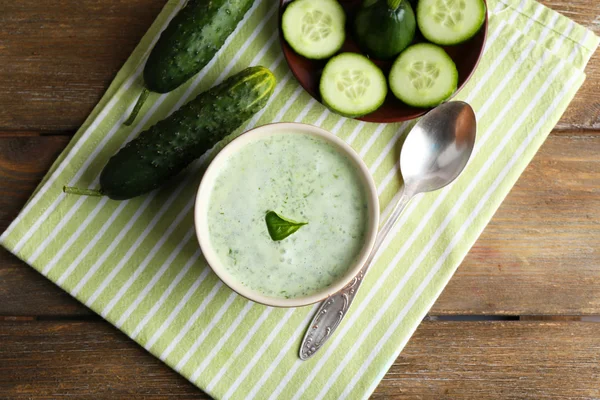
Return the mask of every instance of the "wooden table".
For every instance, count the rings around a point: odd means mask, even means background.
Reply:
[[[594,322],[600,314],[600,53],[596,53],[587,69],[588,78],[581,91],[467,257],[433,309],[376,390],[373,398],[562,398],[600,398],[600,322]],[[9,225],[52,163],[88,115],[166,0],[0,0],[0,232]],[[200,391],[75,300],[4,250],[0,250],[0,398],[127,398],[150,397],[207,398]],[[600,34],[600,3],[596,0],[543,0],[546,4]]]

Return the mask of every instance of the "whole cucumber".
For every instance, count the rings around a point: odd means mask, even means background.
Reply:
[[[256,0],[189,0],[186,4],[171,21],[158,40],[151,52],[145,65],[143,73],[145,88],[131,115],[125,124],[130,126],[150,92],[166,93],[175,89],[184,83],[207,65],[221,47]]]
[[[130,142],[110,159],[99,176],[101,189],[97,191],[66,187],[65,192],[74,194],[91,195],[104,195],[116,200],[123,200],[135,197],[152,191],[171,179],[191,163],[236,129],[245,121],[265,106],[274,89],[276,81],[271,71],[263,67],[250,67],[229,78],[222,83],[201,94],[164,120],[159,122]]]
[[[396,56],[412,43],[416,29],[416,19],[412,8],[408,0],[372,0],[364,2],[363,7],[357,12],[354,21],[354,31],[356,40],[360,48],[371,57],[378,59],[390,59]]]

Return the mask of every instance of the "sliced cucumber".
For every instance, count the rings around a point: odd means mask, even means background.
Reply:
[[[441,45],[453,45],[461,43],[471,38],[479,31],[485,20],[486,10],[486,6],[484,0],[419,0],[417,8],[417,21],[420,31],[427,40],[433,43]]]
[[[295,0],[287,6],[282,18],[282,28],[284,37],[287,42],[298,54],[311,59],[324,59],[332,56],[341,48],[345,40],[345,21],[346,17],[343,8],[336,0]]]
[[[456,91],[458,82],[458,74],[455,63],[441,47],[427,43],[421,43],[410,47],[400,54],[392,66],[389,76],[389,82],[391,90],[396,97],[408,105],[426,108],[438,105],[447,99]]]
[[[368,114],[380,107],[383,103],[387,94],[387,83],[384,74],[374,63],[364,56],[354,53],[343,53],[330,59],[324,68],[320,83],[320,92],[324,104],[339,114],[350,117],[356,117]]]

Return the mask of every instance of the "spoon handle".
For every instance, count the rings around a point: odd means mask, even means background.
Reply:
[[[354,277],[350,283],[338,292],[324,300],[312,320],[308,328],[301,345],[299,355],[300,359],[305,360],[313,356],[325,343],[333,334],[348,311],[368,269],[373,262],[381,246],[403,211],[412,197],[405,189],[403,193],[396,203],[390,216],[383,225],[379,231],[373,248],[360,272]]]

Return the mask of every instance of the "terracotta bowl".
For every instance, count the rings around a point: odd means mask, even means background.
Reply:
[[[477,35],[465,43],[454,46],[445,46],[444,48],[456,64],[459,74],[458,93],[467,82],[476,68],[482,54],[487,34],[488,22],[488,17],[486,12],[486,18],[483,26]],[[319,83],[322,71],[328,60],[311,60],[297,54],[284,40],[282,30],[279,28],[280,40],[286,60],[292,72],[303,88],[317,100],[321,101],[319,90]],[[396,99],[390,91],[383,105],[375,111],[357,119],[368,122],[387,123],[398,122],[410,120],[426,114],[430,109],[411,107]],[[347,15],[347,38],[340,52],[349,52],[362,53],[352,37],[351,30],[348,25],[353,19],[355,13],[363,0],[339,0]],[[386,76],[394,60],[387,61],[372,59],[380,67]],[[281,28],[281,19],[286,6],[293,0],[280,0],[279,24]],[[422,36],[417,32],[414,43],[423,42]]]

